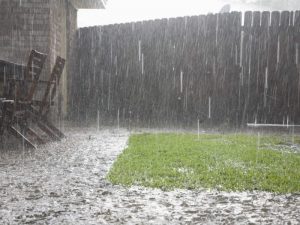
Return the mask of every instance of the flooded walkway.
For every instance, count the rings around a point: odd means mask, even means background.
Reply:
[[[284,224],[300,224],[300,195],[277,195],[261,192],[252,192],[232,193],[204,190],[191,191],[185,190],[176,190],[169,192],[138,187],[126,188],[118,186],[113,186],[105,180],[105,176],[113,162],[125,147],[130,133],[126,130],[108,129],[97,131],[93,129],[69,129],[66,133],[68,138],[61,142],[49,144],[35,151],[29,152],[17,151],[1,152],[0,159],[0,224],[202,224]]]

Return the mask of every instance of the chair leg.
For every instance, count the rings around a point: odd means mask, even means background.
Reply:
[[[57,133],[55,134],[61,138],[66,138],[66,136],[57,128],[51,123],[47,120],[43,120],[44,123],[55,133]]]
[[[34,149],[36,149],[36,146],[27,138],[20,132],[14,127],[13,126],[9,126],[8,129],[8,130],[11,134],[17,138],[22,141],[24,141],[24,143],[26,146],[27,147]]]
[[[51,139],[55,141],[59,141],[61,140],[60,137],[59,137],[52,131],[50,131],[52,130],[48,128],[47,125],[46,125],[42,122],[41,121],[37,121],[37,123],[38,127],[46,133]]]
[[[40,145],[46,144],[46,141],[45,143],[44,139],[41,138],[33,129],[29,128],[28,127],[26,132],[30,135],[34,137]]]

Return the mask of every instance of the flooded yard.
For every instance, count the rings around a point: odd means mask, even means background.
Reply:
[[[119,186],[113,186],[104,178],[116,158],[126,146],[130,132],[124,129],[115,129],[109,128],[98,131],[94,128],[68,128],[65,132],[68,138],[61,142],[51,143],[34,151],[26,151],[18,150],[1,152],[0,157],[0,224],[7,224],[200,224],[300,224],[300,194],[279,195],[263,192],[223,192],[215,190],[177,190],[165,192],[161,190],[138,187],[127,188]]]

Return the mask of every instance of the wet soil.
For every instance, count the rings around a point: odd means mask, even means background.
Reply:
[[[126,146],[129,135],[128,131],[121,129],[103,129],[99,131],[93,128],[73,128],[65,130],[68,138],[60,142],[48,144],[34,151],[19,150],[1,151],[0,158],[0,224],[300,224],[300,194],[279,195],[265,192],[223,192],[215,190],[177,190],[165,192],[161,190],[138,187],[127,188],[120,186],[114,186],[104,179],[113,162]]]

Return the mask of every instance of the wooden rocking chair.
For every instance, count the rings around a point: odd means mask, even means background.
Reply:
[[[32,104],[32,99],[34,94],[42,71],[47,55],[36,51],[32,50],[30,54],[26,69],[22,77],[8,79],[8,88],[5,89],[9,90],[4,94],[4,97],[1,101],[2,109],[1,126],[1,130],[7,129],[7,131],[17,138],[23,141],[27,147],[36,148],[32,141],[25,135],[29,134],[34,137],[41,142],[43,141],[36,132],[29,127],[28,119],[29,117],[28,111]]]
[[[53,103],[56,93],[57,87],[59,84],[62,73],[64,69],[65,63],[65,59],[62,58],[58,56],[56,59],[56,62],[54,66],[45,90],[45,92],[43,96],[42,101],[35,101],[35,106],[31,107],[31,111],[30,111],[34,119],[34,122],[36,122],[39,128],[45,132],[49,137],[56,141],[62,139],[60,138],[65,138],[65,135],[48,120],[48,114],[50,110],[50,107]]]

